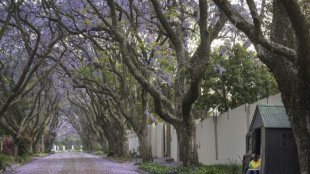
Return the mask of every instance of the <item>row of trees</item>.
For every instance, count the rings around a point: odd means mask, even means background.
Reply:
[[[126,155],[128,150],[126,144],[126,130],[129,126],[138,135],[143,159],[148,160],[146,137],[149,120],[157,121],[154,115],[176,127],[184,166],[198,165],[198,157],[195,145],[195,129],[193,108],[208,109],[217,106],[222,112],[246,102],[250,102],[273,93],[276,85],[268,74],[263,76],[268,69],[259,67],[260,62],[237,45],[231,49],[229,43],[241,42],[246,49],[249,43],[253,43],[259,59],[264,62],[275,76],[286,109],[291,121],[298,149],[301,169],[301,173],[309,173],[310,140],[309,127],[309,92],[310,40],[307,1],[266,1],[256,2],[252,0],[242,1],[232,5],[229,1],[218,0],[210,1],[205,0],[129,1],[116,0],[98,1],[94,0],[66,1],[43,1],[39,3],[21,0],[17,1],[9,0],[1,2],[1,58],[1,87],[4,86],[1,101],[0,120],[11,120],[14,106],[18,103],[24,103],[28,95],[38,96],[48,78],[58,85],[53,93],[57,99],[67,99],[60,112],[66,114],[71,123],[80,134],[84,147],[88,147],[88,142],[99,141],[102,146],[112,150],[120,155]],[[29,120],[28,114],[40,109],[40,97],[32,97],[32,105],[23,107],[29,108],[27,112],[22,112],[24,119]],[[226,40],[222,47],[212,55],[211,46],[216,39]],[[252,59],[257,66],[253,67],[249,63],[241,61],[243,57]],[[241,62],[243,69],[234,68]],[[206,96],[198,100],[200,93]],[[93,135],[91,141],[86,136]],[[5,72],[13,77],[6,76]],[[89,149],[93,148],[90,142]],[[264,85],[264,89],[258,87]]]
[[[51,149],[53,141],[56,135],[56,129],[59,125],[61,119],[60,118],[58,107],[59,102],[56,95],[55,89],[53,89],[52,83],[44,80],[34,87],[35,88],[13,104],[7,110],[0,120],[1,129],[4,131],[0,134],[3,135],[9,136],[13,138],[12,145],[13,155],[16,156],[25,154],[28,150],[34,152],[32,153],[41,152]],[[5,98],[9,92],[2,88],[1,95],[1,99]],[[5,80],[9,81],[12,80],[10,76],[0,76],[3,78],[0,80]],[[45,139],[41,137],[45,135]]]

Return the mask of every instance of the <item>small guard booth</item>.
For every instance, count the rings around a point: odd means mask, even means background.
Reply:
[[[243,172],[246,173],[247,164],[251,159],[251,154],[257,154],[261,159],[261,163],[260,174],[299,174],[299,166],[297,149],[295,141],[292,130],[290,124],[288,116],[283,105],[257,105],[249,130],[246,137],[246,153],[243,157],[243,159],[246,163],[243,166]]]

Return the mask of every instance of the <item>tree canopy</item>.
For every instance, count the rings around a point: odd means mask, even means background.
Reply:
[[[279,93],[277,83],[267,67],[258,59],[253,51],[246,51],[241,45],[237,44],[231,48],[228,46],[223,46],[215,49],[211,54],[210,65],[205,74],[204,80],[202,82],[201,86],[202,94],[196,103],[195,108],[208,111],[212,108],[212,110],[217,109],[220,113],[225,112],[246,103],[253,103],[258,100]]]
[[[234,2],[219,0],[108,0],[104,1],[92,0],[44,0],[40,1],[20,0],[5,0],[0,2],[0,120],[18,144],[21,133],[24,129],[36,128],[40,125],[48,125],[49,130],[37,131],[33,138],[47,131],[51,137],[63,122],[71,123],[81,137],[89,134],[93,135],[93,142],[107,139],[110,149],[124,156],[129,155],[126,146],[126,129],[128,125],[138,135],[145,160],[147,156],[147,123],[158,118],[171,124],[176,128],[184,165],[198,165],[197,147],[192,143],[195,139],[195,119],[193,109],[207,109],[216,107],[221,111],[226,111],[243,103],[249,103],[277,92],[276,80],[292,125],[300,154],[310,152],[309,119],[310,45],[308,1],[255,1],[251,0]],[[309,155],[300,155],[301,171],[309,172]],[[257,54],[246,51],[252,44]],[[212,52],[212,48],[215,43],[220,43],[219,47]],[[268,73],[268,68],[275,77]],[[64,120],[57,121],[65,115]],[[81,142],[88,144],[85,139]]]

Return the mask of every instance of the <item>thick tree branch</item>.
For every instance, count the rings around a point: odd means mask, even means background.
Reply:
[[[209,28],[210,36],[210,41],[212,44],[213,40],[215,40],[218,36],[219,32],[221,31],[228,19],[223,11],[220,10],[220,14],[219,18],[216,23],[213,27]]]
[[[300,62],[298,63],[302,64],[306,64],[310,65],[310,23],[307,23],[305,15],[302,12],[299,4],[297,0],[282,0],[281,2],[286,10],[287,13],[293,28],[294,29],[297,40],[299,57],[302,57],[303,60],[299,60]],[[307,62],[303,61],[307,58]]]
[[[169,23],[168,21],[163,14],[161,10],[160,3],[156,0],[151,0],[152,3],[154,8],[155,12],[156,13],[159,20],[166,31],[168,35],[168,36],[177,50],[183,49],[182,48],[182,43],[178,37],[175,33],[173,29]]]
[[[254,45],[260,44],[270,51],[280,55],[282,55],[286,57],[293,62],[295,62],[297,54],[296,54],[295,50],[273,42],[266,39],[262,34],[256,33],[256,31],[255,27],[243,18],[240,13],[237,12],[234,8],[228,1],[224,0],[214,0],[214,1],[219,8],[224,12],[229,19],[237,28],[245,33]]]

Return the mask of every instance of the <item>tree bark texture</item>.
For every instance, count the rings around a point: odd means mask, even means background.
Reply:
[[[309,77],[303,73],[300,63],[297,60],[296,65],[279,55],[269,53],[268,60],[264,61],[269,67],[275,76],[280,90],[283,102],[290,120],[296,143],[298,152],[300,171],[301,174],[310,174],[310,94]],[[271,40],[275,42],[291,48],[296,49],[296,38],[294,35],[294,31],[290,22],[290,20],[280,0],[274,0],[274,8],[271,35]],[[300,57],[297,59],[308,59],[305,57]]]
[[[257,19],[258,14],[253,0],[246,0],[250,8],[253,21],[253,24],[249,23],[240,13],[236,11],[228,1],[220,0],[213,0],[221,10],[223,10],[232,23],[239,29],[245,33],[254,45],[256,49],[258,57],[266,64],[274,75],[278,83],[279,88],[286,111],[289,117],[297,146],[301,174],[310,174],[310,86],[310,23],[307,19],[301,8],[301,1],[293,0],[273,0],[273,16],[272,27],[270,33],[270,40],[266,39],[262,32],[261,25],[261,21]]]

